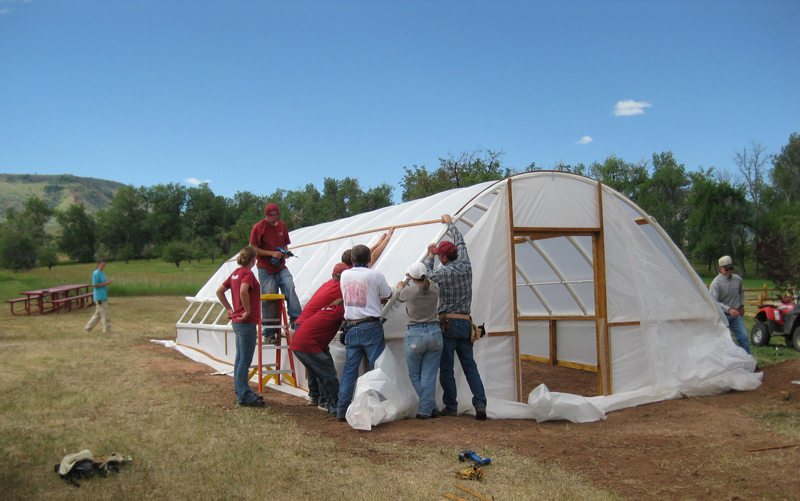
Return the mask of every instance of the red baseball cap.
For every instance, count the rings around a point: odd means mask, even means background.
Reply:
[[[336,278],[340,277],[343,271],[350,269],[350,268],[347,264],[343,263],[337,263],[334,268],[333,273],[333,277]]]
[[[268,222],[275,222],[280,220],[280,209],[278,205],[274,203],[269,203],[264,207],[264,212],[267,217],[266,218]]]
[[[449,257],[457,255],[457,249],[456,245],[449,241],[442,241],[439,245],[432,250],[433,254],[438,255],[443,254]]]

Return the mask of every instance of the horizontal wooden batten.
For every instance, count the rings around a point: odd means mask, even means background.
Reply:
[[[488,337],[511,336],[516,336],[516,332],[510,331],[506,332],[490,332],[485,335]]]
[[[519,321],[542,321],[546,322],[553,321],[568,321],[572,320],[585,321],[594,321],[596,317],[574,316],[518,316],[517,319]]]
[[[608,327],[613,327],[632,326],[637,326],[641,325],[641,321],[628,321],[626,322],[613,322],[608,324]]]
[[[637,218],[639,219],[635,219],[634,222],[639,225],[643,225],[652,223],[647,219],[645,218]]]
[[[593,236],[599,232],[601,228],[555,228],[551,227],[547,228],[541,227],[513,227],[512,232],[515,236],[515,243],[519,243],[520,237],[526,237],[535,240],[568,236]]]
[[[292,245],[290,249],[296,249],[328,242],[342,240],[353,237],[368,234],[384,231],[388,231],[392,228],[396,229],[417,226],[435,224],[441,224],[441,219],[433,220],[397,225],[388,227],[376,228],[359,232],[330,238],[298,245]]]
[[[545,357],[540,357],[531,355],[521,354],[520,357],[523,360],[547,364],[549,364],[549,359]]]
[[[559,360],[555,363],[558,366],[590,372],[597,372],[597,367],[592,365],[583,364]],[[530,355],[523,354],[519,356],[523,360],[547,364],[550,362],[548,358]]]

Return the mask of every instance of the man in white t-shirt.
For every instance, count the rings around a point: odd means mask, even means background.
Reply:
[[[363,357],[367,356],[370,371],[374,368],[375,361],[385,349],[384,333],[381,320],[382,306],[391,296],[391,288],[382,274],[368,267],[370,260],[370,249],[364,245],[356,245],[352,251],[353,268],[346,270],[341,274],[340,283],[344,301],[346,326],[347,331],[345,339],[346,349],[346,358],[339,389],[337,418],[341,422],[345,421],[346,412],[351,402],[360,364]]]

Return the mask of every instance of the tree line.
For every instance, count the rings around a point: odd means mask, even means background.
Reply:
[[[98,256],[118,260],[161,258],[180,266],[181,261],[225,257],[248,243],[251,227],[263,217],[263,206],[270,201],[278,204],[289,231],[393,205],[393,186],[386,184],[364,190],[356,178],[339,179],[325,178],[321,190],[311,183],[298,190],[278,189],[267,197],[243,191],[230,198],[215,195],[207,184],[188,188],[176,183],[136,188],[127,185],[118,191],[107,209],[90,215],[82,205],[74,205],[63,211],[55,211],[35,196],[28,199],[21,210],[7,209],[5,222],[0,227],[0,267],[19,270],[56,264],[60,254],[79,262],[93,262]],[[800,245],[800,135],[793,133],[778,154],[768,155],[764,146],[754,141],[732,155],[737,172],[708,169],[689,172],[670,152],[654,153],[651,159],[628,162],[614,155],[590,165],[557,165],[555,169],[584,175],[601,181],[625,195],[656,219],[676,244],[691,260],[714,271],[719,255],[730,254],[742,272],[752,263],[762,275],[781,285],[800,283],[800,257],[791,251]],[[520,171],[502,165],[504,152],[479,149],[439,158],[439,167],[429,170],[424,166],[404,167],[401,200],[405,202],[451,189],[504,178]],[[55,238],[45,234],[44,224],[54,217],[61,230]],[[524,171],[543,170],[533,162]]]

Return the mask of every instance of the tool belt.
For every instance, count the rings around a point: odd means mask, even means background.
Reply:
[[[439,322],[440,328],[443,333],[451,328],[451,319],[455,318],[458,319],[463,319],[471,321],[471,317],[470,315],[450,313],[439,314]]]
[[[471,333],[470,339],[473,343],[485,335],[484,323],[480,326],[476,326],[472,321],[471,315],[450,313],[439,314],[439,322],[440,328],[443,333],[451,327],[451,319],[462,319],[470,321]]]

